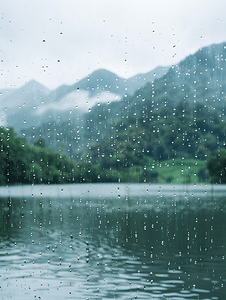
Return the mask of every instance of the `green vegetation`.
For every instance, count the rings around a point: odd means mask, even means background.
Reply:
[[[107,160],[102,157],[101,163],[92,163],[89,156],[84,157],[80,162],[76,162],[63,155],[48,150],[45,146],[45,141],[41,138],[35,141],[34,146],[30,146],[26,141],[18,137],[12,128],[8,129],[0,128],[1,143],[0,144],[0,158],[1,164],[0,185],[13,184],[23,184],[34,183],[38,184],[83,182],[158,182],[163,183],[167,182],[180,183],[185,183],[203,181],[207,179],[205,172],[205,162],[192,159],[175,159],[158,161],[154,161],[153,158],[139,155],[139,152],[134,155],[133,151],[127,156],[122,150],[126,148],[129,154],[130,149],[129,144],[125,147],[126,142],[118,144],[121,149],[115,159],[114,163],[111,159]],[[201,176],[204,169],[204,177]]]
[[[226,140],[225,134],[226,130],[226,121],[221,112],[217,110],[199,103],[194,105],[192,110],[188,102],[179,102],[175,109],[166,109],[164,106],[157,111],[150,108],[151,104],[144,99],[142,99],[143,110],[139,110],[135,113],[128,112],[115,126],[111,126],[105,133],[103,139],[99,138],[98,142],[90,142],[88,150],[83,160],[99,167],[99,171],[102,181],[110,181],[117,178],[121,181],[126,182],[171,182],[176,183],[205,182],[209,180],[209,175],[206,165],[207,158],[210,160],[215,150],[224,148]]]
[[[122,100],[108,103],[99,103],[83,115],[79,115],[75,109],[64,120],[56,119],[51,122],[31,127],[23,132],[31,146],[21,140],[10,146],[9,150],[5,145],[2,154],[3,167],[1,183],[16,182],[99,182],[168,182],[177,183],[204,182],[208,181],[225,183],[224,167],[225,168],[226,118],[224,113],[226,98],[226,43],[203,48],[171,68],[164,76],[138,90],[131,96],[126,95]],[[28,152],[25,159],[23,155],[24,151]],[[44,138],[45,142],[39,138]]]
[[[148,166],[140,166],[120,167],[116,169],[105,169],[97,168],[100,172],[95,172],[95,176],[97,173],[100,182],[121,182],[140,183],[144,182],[151,183],[172,183],[179,184],[190,183],[207,182],[209,177],[206,167],[206,163],[202,161],[193,159],[188,159],[184,160],[180,159],[165,160],[160,162],[156,162],[151,159],[149,162]],[[92,178],[93,182],[97,181],[96,178]]]
[[[192,159],[175,159],[171,160],[163,161],[160,163],[154,163],[153,162],[152,167],[159,175],[158,182],[161,183],[176,183],[178,184],[187,183],[207,182],[209,176],[207,172],[206,165],[204,161]]]
[[[45,140],[40,137],[35,141],[33,146],[29,145],[24,139],[18,137],[13,129],[1,129],[1,150],[0,155],[1,165],[0,184],[31,183],[56,183],[79,182],[144,182],[177,183],[206,182],[208,181],[226,183],[224,168],[226,164],[226,155],[224,151],[226,126],[226,122],[218,111],[197,103],[192,111],[187,102],[180,102],[175,109],[167,110],[163,107],[158,111],[152,111],[144,99],[143,104],[146,108],[145,116],[141,110],[134,114],[128,114],[114,126],[110,126],[104,133],[104,137],[98,139],[88,144],[88,150],[73,160],[59,152],[50,151],[46,146]],[[212,155],[218,149],[222,149],[218,154]]]
[[[214,156],[208,160],[207,165],[209,172],[211,176],[211,182],[214,183],[226,183],[226,149],[221,149],[218,151],[216,151]]]
[[[35,146],[31,146],[24,140],[18,137],[12,128],[8,129],[0,128],[0,159],[1,163],[0,184],[3,185],[7,184],[30,183],[59,183],[74,182],[75,180],[79,180],[80,176],[79,171],[74,162],[67,157],[58,153],[55,153],[45,148],[45,144],[43,139],[36,140]]]

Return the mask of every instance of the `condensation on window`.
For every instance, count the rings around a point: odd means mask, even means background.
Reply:
[[[49,297],[59,299],[223,299],[225,294],[225,229],[226,137],[225,101],[226,53],[224,18],[225,4],[217,0],[206,3],[202,0],[194,5],[191,1],[169,3],[165,0],[154,3],[146,1],[128,3],[124,1],[78,1],[30,3],[26,0],[18,3],[3,0],[0,21],[1,42],[0,53],[0,219],[0,293],[3,299],[45,299]]]

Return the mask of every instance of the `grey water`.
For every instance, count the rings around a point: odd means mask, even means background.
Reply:
[[[226,233],[226,187],[206,185],[183,185],[115,184],[76,184],[72,185],[61,185],[0,187],[0,299],[96,299],[167,299],[171,300],[188,299],[226,299]]]

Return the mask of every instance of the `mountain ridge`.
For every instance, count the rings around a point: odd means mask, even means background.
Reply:
[[[10,126],[16,128],[18,133],[23,129],[33,126],[39,126],[49,118],[53,119],[59,116],[61,120],[65,120],[69,117],[69,112],[76,110],[74,114],[77,119],[77,112],[81,114],[91,108],[95,103],[99,102],[119,100],[129,92],[126,80],[120,77],[114,73],[104,69],[99,69],[72,85],[63,85],[52,91],[47,88],[36,80],[31,80],[21,87],[16,89],[11,89],[7,92],[3,92],[0,99],[0,108],[4,111],[1,122],[3,126]],[[142,79],[138,85],[140,88],[143,84]],[[65,109],[60,109],[64,106],[68,107],[67,113]],[[130,90],[134,89],[134,83],[130,89]],[[154,70],[152,71],[154,79]]]
[[[118,101],[99,102],[86,112],[81,113],[75,106],[76,99],[83,95],[87,104],[90,96],[89,89],[98,96],[92,98],[97,99],[101,93],[110,93],[111,87],[115,88],[120,79],[109,73],[108,74],[114,82],[111,86],[103,84],[102,75],[107,70],[100,70],[80,82],[80,87],[75,85],[73,87],[63,86],[60,99],[50,103],[47,111],[48,98],[40,109],[43,113],[40,126],[24,127],[21,132],[32,145],[40,137],[45,139],[47,148],[63,153],[76,161],[81,168],[82,181],[87,177],[92,182],[100,181],[147,182],[176,182],[185,183],[200,181],[207,182],[209,176],[205,167],[207,160],[217,151],[225,148],[226,142],[226,118],[225,114],[226,98],[226,42],[221,44],[204,47],[173,66],[161,77],[146,83],[146,77],[139,74],[131,80],[132,84],[141,78],[141,86],[132,96],[125,90],[126,94]],[[122,81],[122,90],[128,87],[129,79]],[[26,111],[26,105],[19,108],[24,118]],[[65,103],[69,104],[67,111],[63,112],[63,107]],[[15,121],[17,111],[14,111],[13,117]],[[33,119],[28,121],[34,123],[34,114]],[[175,164],[177,166],[175,175]]]

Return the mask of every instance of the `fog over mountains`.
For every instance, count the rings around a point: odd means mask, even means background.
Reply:
[[[160,67],[146,74],[140,74],[126,80],[106,70],[97,70],[85,78],[70,86],[64,85],[53,91],[49,90],[33,80],[17,90],[2,91],[0,104],[1,112],[1,125],[14,127],[17,132],[28,140],[32,144],[40,137],[45,138],[47,147],[55,151],[61,151],[73,158],[79,159],[88,151],[96,158],[95,163],[99,164],[100,148],[104,154],[108,152],[117,156],[119,152],[123,153],[124,149],[117,150],[118,145],[130,145],[131,149],[139,149],[137,156],[141,157],[147,151],[146,156],[160,159],[174,156],[181,153],[190,158],[195,156],[205,159],[206,153],[211,154],[218,147],[226,142],[225,132],[224,128],[225,124],[226,86],[226,43],[221,43],[202,48],[193,55],[187,57],[176,65],[169,68]],[[127,132],[133,137],[132,141],[127,136]],[[136,140],[139,148],[133,146]],[[132,151],[128,150],[127,156]]]
[[[52,91],[36,81],[32,80],[23,86],[17,89],[4,90],[0,91],[1,126],[14,127],[18,134],[22,130],[35,126],[35,127],[47,122],[51,122],[56,120],[65,121],[70,117],[80,115],[88,111],[91,107],[97,103],[116,101],[120,100],[126,95],[132,95],[138,89],[146,85],[147,82],[151,82],[156,78],[163,76],[168,71],[168,67],[159,67],[145,74],[139,74],[128,79],[122,78],[111,72],[104,69],[97,70],[83,79],[72,85],[63,85]]]

